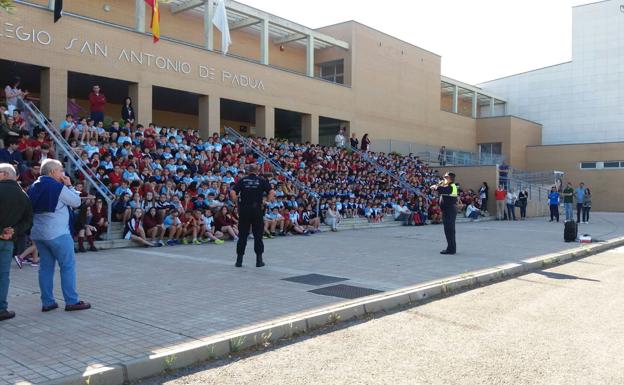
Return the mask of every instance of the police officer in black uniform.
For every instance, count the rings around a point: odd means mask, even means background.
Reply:
[[[235,267],[242,267],[242,263],[247,243],[250,227],[254,238],[254,250],[256,254],[256,266],[261,267],[265,265],[263,261],[264,244],[262,239],[264,231],[264,217],[263,199],[264,193],[268,194],[268,199],[272,200],[275,193],[272,189],[268,181],[258,175],[258,167],[255,163],[248,167],[248,175],[240,179],[231,190],[231,200],[238,203],[238,210],[239,220],[238,224],[239,234],[239,239],[237,243],[237,257]]]
[[[430,186],[433,190],[437,190],[441,198],[440,206],[442,211],[442,214],[444,230],[447,242],[447,246],[446,250],[441,251],[440,254],[448,254],[452,255],[456,253],[455,224],[457,213],[456,205],[458,196],[458,189],[455,183],[455,174],[451,172],[447,172],[444,176],[444,181],[437,185]]]

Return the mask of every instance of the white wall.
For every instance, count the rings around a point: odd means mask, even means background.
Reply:
[[[506,98],[508,102],[508,113],[522,117],[543,124],[542,139],[544,144],[585,143],[624,141],[624,14],[620,9],[621,1],[610,0],[573,8],[573,38],[572,61],[487,82],[480,85],[485,90]]]

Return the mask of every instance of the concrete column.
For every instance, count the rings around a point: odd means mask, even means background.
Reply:
[[[214,30],[213,26],[214,10],[214,5],[212,0],[205,2],[204,9],[204,47],[209,50],[214,50]]]
[[[268,19],[261,19],[260,45],[260,62],[265,65],[269,65],[270,61],[269,56],[269,46],[270,42],[269,37],[269,23]]]
[[[255,118],[256,130],[256,137],[262,137],[271,138],[275,137],[275,108],[270,106],[256,106]]]
[[[473,93],[472,106],[472,116],[473,118],[477,118],[478,116],[478,93],[476,92]]]
[[[495,100],[492,96],[492,98],[490,98],[490,117],[493,117],[495,112]]]
[[[314,38],[312,35],[308,35],[307,38],[307,44],[306,67],[306,72],[307,76],[312,77],[314,77],[314,61],[315,63],[314,54]]]
[[[221,134],[220,100],[220,97],[212,95],[201,95],[199,98],[199,119],[200,135],[204,138],[211,136],[215,133]]]
[[[459,92],[459,88],[456,84],[454,87],[453,93],[452,108],[452,112],[454,113],[458,113],[458,102]]]
[[[302,142],[309,142],[313,144],[318,144],[319,140],[319,116],[314,114],[302,114]]]
[[[46,68],[41,71],[40,79],[41,85],[41,109],[44,114],[52,120],[55,126],[58,126],[65,118],[67,112],[68,90],[68,73],[66,69],[50,68]]]
[[[144,0],[135,0],[135,30],[138,32],[145,33],[145,26],[146,4]]]
[[[136,115],[137,122],[147,127],[147,125],[153,121],[153,88],[152,84],[140,83],[133,83],[129,85],[129,95],[132,100]]]

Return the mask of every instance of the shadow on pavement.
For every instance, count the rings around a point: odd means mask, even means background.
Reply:
[[[566,274],[558,273],[543,271],[535,271],[532,273],[542,275],[549,278],[553,279],[566,280],[581,280],[593,282],[602,282],[599,280],[579,277],[571,275]]]

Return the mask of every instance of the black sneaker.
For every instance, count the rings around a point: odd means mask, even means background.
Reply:
[[[48,312],[57,309],[59,307],[57,303],[54,303],[54,304],[46,306],[42,306],[42,312]]]
[[[21,260],[19,256],[15,255],[17,256],[14,256],[14,259],[16,263],[20,270],[21,268],[22,270],[23,265],[23,261]]]
[[[86,310],[91,308],[91,305],[88,303],[83,301],[79,301],[78,303],[70,305],[66,303],[65,310],[66,311],[73,311]]]
[[[0,313],[0,321],[2,321],[14,318],[15,316],[15,312],[11,311],[5,310],[1,312]]]

